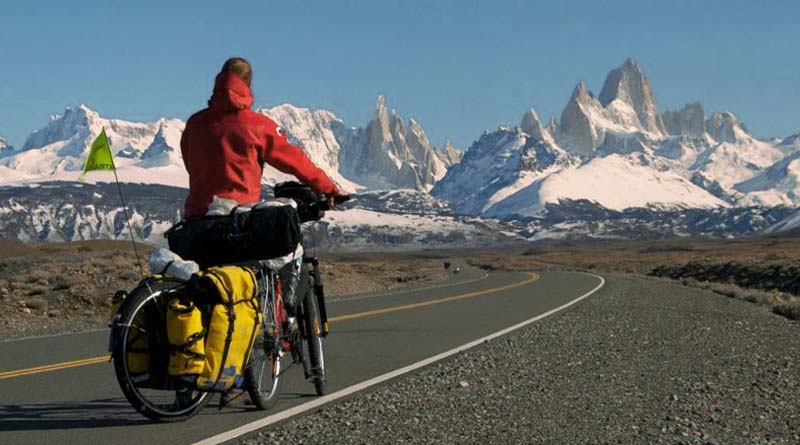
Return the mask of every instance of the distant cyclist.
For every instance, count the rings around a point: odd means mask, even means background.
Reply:
[[[181,140],[181,149],[185,167],[189,174],[189,194],[185,202],[184,217],[188,219],[204,215],[215,196],[232,200],[240,204],[251,204],[260,201],[263,164],[267,163],[285,173],[291,174],[310,186],[317,192],[334,199],[341,194],[338,188],[326,174],[310,160],[304,151],[288,142],[285,131],[268,117],[252,111],[253,97],[250,87],[252,72],[250,64],[244,59],[235,57],[227,60],[216,78],[212,96],[208,102],[208,107],[192,115],[187,122]]]

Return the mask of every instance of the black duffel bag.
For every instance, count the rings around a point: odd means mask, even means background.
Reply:
[[[197,262],[202,269],[216,265],[258,260],[280,257],[294,252],[302,239],[302,234],[297,210],[291,205],[257,207],[245,212],[235,210],[226,216],[208,216],[181,221],[171,228],[165,233],[170,249],[184,259]]]

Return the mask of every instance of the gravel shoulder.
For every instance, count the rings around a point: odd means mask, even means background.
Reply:
[[[575,307],[382,387],[237,440],[238,445],[285,443],[521,443],[798,444],[800,438],[800,323],[770,313],[766,307],[720,296],[711,292],[651,278],[608,276],[604,289]]]

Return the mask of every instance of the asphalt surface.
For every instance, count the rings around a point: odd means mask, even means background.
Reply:
[[[353,444],[403,443],[408,444],[506,444],[529,443],[554,444],[773,444],[800,445],[800,323],[772,314],[766,307],[657,279],[610,276],[603,288],[578,305],[430,367],[344,401],[238,439],[236,445],[320,443]]]
[[[541,272],[534,282],[527,273],[496,273],[478,281],[375,297],[338,301],[329,305],[329,317],[359,314],[357,318],[345,319],[331,323],[332,332],[326,343],[325,357],[329,372],[328,391],[332,392],[435,355],[558,307],[584,294],[597,286],[600,279],[584,274],[561,272]],[[139,444],[146,443],[189,444],[313,399],[313,385],[302,380],[302,370],[298,367],[287,372],[281,399],[276,407],[266,412],[236,408],[217,409],[212,405],[190,421],[177,424],[155,424],[135,413],[127,403],[117,385],[110,363],[98,363],[53,371],[0,379],[0,444],[87,443]],[[0,343],[0,373],[103,355],[105,348],[105,332],[28,339]],[[380,312],[384,308],[406,306],[403,310]],[[439,304],[417,304],[450,297]],[[522,286],[509,286],[526,281],[532,281]]]

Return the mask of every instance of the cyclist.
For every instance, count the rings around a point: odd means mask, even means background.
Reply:
[[[204,216],[215,197],[232,200],[239,204],[250,204],[258,202],[261,196],[261,179],[265,162],[285,173],[292,174],[317,192],[328,197],[333,205],[338,197],[344,196],[325,172],[314,164],[302,149],[289,143],[285,131],[268,117],[251,111],[253,97],[250,87],[252,72],[251,65],[244,59],[236,57],[227,60],[215,80],[214,90],[207,107],[191,116],[187,122],[180,143],[185,167],[189,175],[189,193],[185,204],[184,219]],[[296,298],[286,302],[287,315],[293,320],[298,302]],[[242,391],[231,391],[223,396],[223,401],[236,398]]]
[[[189,174],[189,194],[185,202],[184,218],[192,218],[204,215],[215,196],[232,200],[240,204],[251,204],[260,201],[263,166],[265,162],[285,173],[292,174],[321,194],[334,199],[342,194],[332,180],[310,160],[304,151],[288,142],[285,131],[268,117],[252,111],[253,97],[250,87],[252,72],[251,65],[244,59],[235,57],[227,60],[216,78],[213,93],[206,108],[192,115],[187,122],[181,140],[181,151],[186,169]]]

